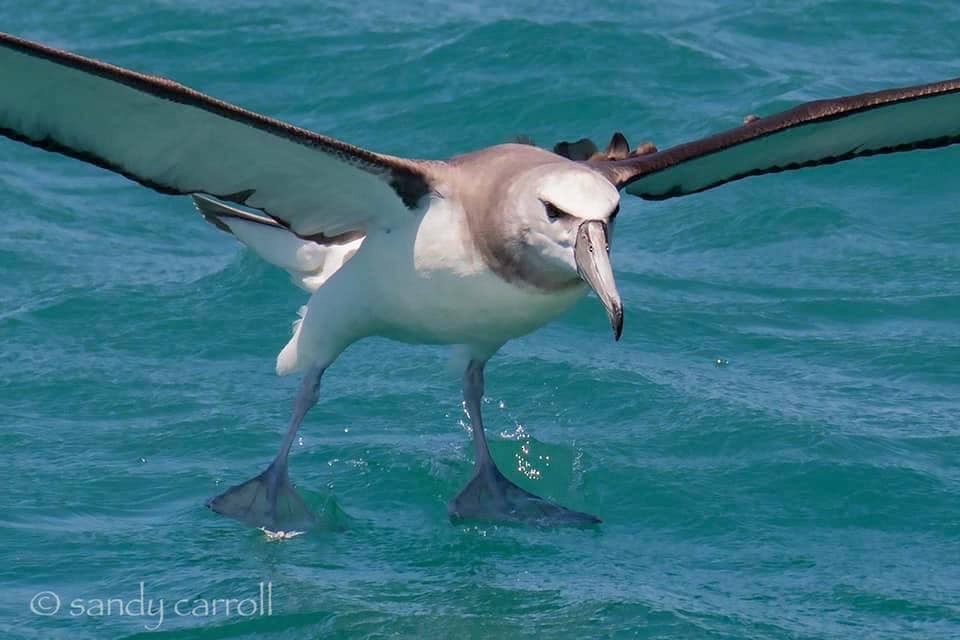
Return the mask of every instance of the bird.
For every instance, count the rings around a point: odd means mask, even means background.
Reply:
[[[283,537],[316,521],[289,478],[289,450],[308,411],[318,402],[322,375],[348,346],[366,337],[379,336],[409,343],[453,345],[465,355],[461,389],[473,440],[474,462],[470,480],[446,505],[450,519],[591,526],[601,519],[534,494],[508,480],[490,455],[481,413],[486,363],[506,342],[537,330],[592,291],[605,310],[615,340],[621,338],[625,314],[609,253],[622,193],[653,201],[691,195],[740,179],[881,154],[947,146],[960,141],[960,78],[810,102],[764,117],[750,114],[739,127],[661,150],[648,141],[631,150],[624,135],[616,132],[604,152],[588,139],[557,143],[551,150],[524,143],[503,143],[442,160],[419,160],[375,152],[250,111],[160,77],[129,70],[8,34],[0,34],[0,134],[10,139],[96,165],[163,194],[191,196],[202,217],[290,275],[310,295],[275,363],[278,375],[302,374],[287,427],[275,456],[262,472],[207,501],[214,512]]]

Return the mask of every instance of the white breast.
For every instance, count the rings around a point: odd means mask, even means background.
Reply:
[[[312,295],[292,338],[278,357],[277,369],[280,374],[295,372],[315,363],[331,361],[347,345],[366,336],[377,335],[415,344],[464,344],[478,352],[494,350],[508,340],[533,331],[566,310],[586,291],[582,286],[549,293],[508,284],[488,268],[476,250],[462,221],[463,211],[443,199],[436,199],[418,219],[387,229],[371,229],[356,254]]]
[[[586,291],[581,287],[549,293],[508,283],[491,271],[475,249],[459,206],[445,199],[434,199],[418,226],[373,232],[366,239],[363,249],[346,267],[346,271],[363,270],[369,275],[368,284],[376,299],[370,309],[378,318],[379,334],[414,343],[499,344],[538,328],[571,306]]]

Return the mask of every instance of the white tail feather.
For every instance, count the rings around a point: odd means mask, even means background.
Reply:
[[[326,245],[301,238],[272,220],[225,204],[207,196],[193,195],[194,203],[204,217],[219,228],[229,231],[266,261],[287,271],[295,284],[309,292],[314,292],[348,260],[354,255],[363,241],[362,237],[347,243]]]

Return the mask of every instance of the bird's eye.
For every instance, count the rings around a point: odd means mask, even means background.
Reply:
[[[544,205],[546,210],[547,216],[550,220],[557,220],[561,218],[568,217],[569,215],[551,203],[544,201]]]

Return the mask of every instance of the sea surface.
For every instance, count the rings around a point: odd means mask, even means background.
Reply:
[[[274,361],[306,296],[286,276],[195,215],[189,199],[163,196],[82,163],[0,139],[0,460],[5,478],[0,526],[0,638],[11,639],[494,638],[960,638],[960,149],[914,152],[738,182],[700,195],[655,204],[625,196],[612,255],[627,311],[624,338],[615,344],[598,301],[587,298],[561,319],[504,347],[488,366],[485,415],[495,457],[523,486],[604,518],[597,528],[574,530],[450,523],[444,506],[470,476],[473,455],[448,350],[371,339],[354,346],[326,373],[319,406],[308,416],[291,461],[292,476],[309,503],[337,525],[279,543],[208,511],[204,500],[259,471],[275,452],[298,380],[274,376]],[[526,135],[542,145],[587,135],[603,142],[616,130],[665,147],[737,125],[747,113],[769,114],[802,101],[960,76],[960,5],[950,0],[630,3],[616,2],[460,2],[3,0],[0,29],[139,70],[164,75],[234,103],[382,152],[438,159]]]

